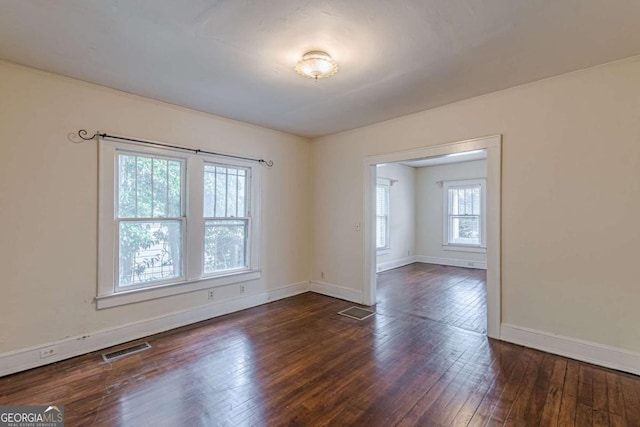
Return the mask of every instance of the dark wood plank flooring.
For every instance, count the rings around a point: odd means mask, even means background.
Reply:
[[[341,316],[337,312],[354,304],[312,293],[304,294],[150,337],[153,348],[106,364],[94,353],[0,379],[0,405],[51,404],[65,405],[66,426],[239,426],[318,425],[354,426],[569,425],[617,425],[640,426],[640,377],[630,375],[486,338],[480,313],[456,313],[443,302],[423,298],[428,290],[450,296],[450,301],[469,310],[483,310],[475,301],[483,292],[476,286],[482,272],[448,267],[432,268],[416,265],[382,274],[377,315],[361,322]],[[455,300],[456,286],[466,281],[476,290],[460,292],[466,302]],[[395,277],[408,295],[396,295],[390,288]],[[432,275],[444,274],[440,289]],[[412,286],[405,286],[408,277],[419,277]]]
[[[486,271],[477,269],[469,269],[420,263],[416,263],[407,266],[384,272],[378,274],[377,287],[378,291],[376,312],[390,316],[401,317],[416,316],[484,334],[486,330]]]

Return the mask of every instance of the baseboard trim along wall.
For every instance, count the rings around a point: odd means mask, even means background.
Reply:
[[[508,342],[559,355],[585,362],[634,374],[640,375],[640,354],[614,347],[601,344],[553,334],[507,324],[501,324],[501,339]]]
[[[362,304],[364,300],[362,291],[343,287],[337,285],[319,281],[311,281],[309,290],[313,292],[328,296],[345,300],[359,304]]]
[[[417,262],[415,255],[414,256],[406,257],[395,260],[379,263],[377,265],[377,272],[382,272],[396,268],[404,266]]]
[[[212,303],[191,309],[133,323],[81,336],[72,337],[62,340],[2,354],[0,354],[0,377],[99,350],[130,341],[234,312],[303,293],[309,291],[309,282],[305,281],[259,293]],[[49,351],[52,347],[56,353],[46,358],[41,358],[41,352]]]
[[[426,256],[416,256],[415,259],[418,262],[441,265],[453,266],[471,268],[482,269],[487,270],[487,262],[477,261],[465,260],[450,258],[446,258]]]
[[[431,264],[462,267],[481,269],[487,270],[487,263],[482,261],[474,261],[451,258],[447,258],[424,256],[411,256],[377,264],[377,273],[378,273],[405,266],[417,262]]]

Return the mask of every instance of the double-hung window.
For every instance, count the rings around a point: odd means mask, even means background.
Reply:
[[[115,220],[115,231],[117,235],[117,276],[114,287],[118,291],[129,290],[183,279],[185,212],[185,181],[184,177],[185,165],[184,159],[129,152],[118,152],[116,160],[117,176]]]
[[[444,249],[459,250],[482,251],[486,250],[485,235],[485,179],[475,179],[474,180],[448,181],[443,182],[444,204]]]
[[[204,256],[204,274],[210,274],[247,268],[248,233],[250,224],[249,208],[247,203],[248,185],[250,172],[248,168],[231,167],[219,164],[205,163],[204,168],[204,215],[205,219]]]
[[[376,250],[382,250],[389,249],[389,239],[390,235],[389,228],[389,209],[390,183],[389,179],[382,178],[378,178],[376,188]]]
[[[191,153],[183,151],[100,140],[99,191],[99,251],[97,307],[103,308],[257,279],[260,275],[258,246],[259,236],[259,167],[255,162]]]

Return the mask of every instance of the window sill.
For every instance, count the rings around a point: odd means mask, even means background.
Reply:
[[[486,253],[486,247],[474,246],[457,245],[453,245],[449,244],[451,245],[443,245],[443,250],[448,251],[466,252],[479,253]]]
[[[96,297],[96,301],[97,309],[103,309],[175,295],[237,283],[245,282],[259,279],[261,276],[261,270],[250,270],[241,272],[189,281],[156,286],[157,287],[138,289],[100,296]]]
[[[390,253],[391,252],[391,248],[379,248],[381,249],[377,249],[376,252],[377,255],[386,255]]]

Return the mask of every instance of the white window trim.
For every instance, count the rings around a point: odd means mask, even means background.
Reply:
[[[470,179],[450,181],[442,181],[443,195],[443,243],[442,248],[446,251],[486,253],[486,178],[479,178],[475,179]],[[480,235],[480,245],[472,245],[449,242],[449,221],[448,205],[449,207],[448,193],[449,187],[470,186],[473,185],[480,185],[481,190]]]
[[[260,279],[261,275],[259,246],[261,227],[260,191],[261,185],[259,164],[253,162],[219,156],[190,153],[178,150],[150,147],[132,143],[123,143],[105,139],[99,141],[99,199],[98,222],[98,281],[96,302],[98,309],[106,308],[237,283]],[[184,232],[183,269],[183,276],[177,280],[129,290],[117,291],[116,282],[117,245],[116,238],[117,234],[115,216],[115,196],[117,188],[115,169],[117,165],[117,154],[121,151],[150,155],[168,156],[185,160],[186,215]],[[204,162],[246,168],[250,169],[249,200],[249,235],[247,239],[248,249],[248,268],[221,272],[217,274],[204,274],[204,236],[205,222],[203,214]]]
[[[387,178],[377,178],[376,186],[387,186],[387,200],[388,204],[387,209],[386,235],[386,246],[382,247],[376,249],[378,255],[384,255],[390,253],[391,249],[390,241],[390,237],[391,211],[390,207],[391,205],[390,201],[391,195],[391,179]]]

